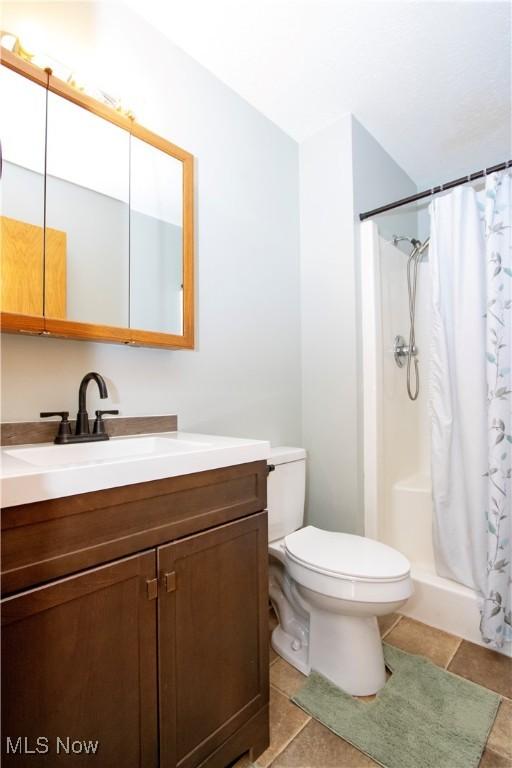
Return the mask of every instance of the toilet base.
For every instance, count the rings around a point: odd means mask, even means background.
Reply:
[[[271,644],[276,653],[303,674],[309,676],[311,670],[317,671],[339,688],[354,696],[366,696],[376,694],[386,684],[386,673],[381,639],[377,619],[372,617],[349,616],[314,610],[310,616],[309,629],[310,645],[300,645],[295,637],[289,634],[279,625],[272,631]]]
[[[310,675],[310,668],[308,662],[308,647],[304,645],[297,647],[297,639],[285,632],[279,624],[272,632],[271,641],[272,647],[280,657],[284,658],[289,663],[304,675]]]
[[[376,694],[386,683],[386,674],[381,637],[376,617],[353,616],[332,613],[313,609],[310,618],[310,668],[320,673],[335,685],[353,696],[366,696]]]

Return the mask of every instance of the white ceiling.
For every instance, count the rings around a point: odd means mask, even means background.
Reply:
[[[462,0],[458,2],[339,0],[126,0],[135,10],[299,142],[344,114],[351,111],[420,186],[429,186],[505,160],[510,156],[511,86],[511,3]]]

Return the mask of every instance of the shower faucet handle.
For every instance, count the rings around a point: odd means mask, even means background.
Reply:
[[[399,368],[403,367],[406,359],[409,355],[409,346],[401,335],[397,335],[394,340],[393,351],[396,364]],[[411,352],[410,351],[411,356],[416,357],[418,353],[417,345],[413,345]]]

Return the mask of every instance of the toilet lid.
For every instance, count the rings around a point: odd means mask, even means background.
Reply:
[[[394,549],[380,542],[365,537],[349,534],[325,531],[312,526],[308,526],[285,537],[286,552],[291,559],[301,563],[313,570],[324,572],[344,578],[381,581],[399,580],[408,576],[410,571],[410,564],[406,557]]]

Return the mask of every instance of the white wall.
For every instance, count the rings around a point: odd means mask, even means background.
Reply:
[[[356,217],[356,232],[359,232],[358,214],[388,203],[413,194],[418,191],[414,182],[357,119],[352,119],[352,157],[354,192],[354,205]],[[417,237],[417,218],[416,205],[397,209],[379,215],[379,232],[384,236],[391,236],[395,234],[404,234]]]
[[[309,456],[308,501],[308,521],[328,529],[363,532],[362,382],[360,313],[359,226],[357,218],[359,213],[416,191],[414,183],[352,115],[346,115],[329,127],[306,140],[300,148],[302,349],[303,405],[303,427],[304,443]],[[390,228],[415,226],[415,219],[401,213],[388,223]]]
[[[268,438],[275,443],[301,444],[301,390],[300,367],[298,145],[158,32],[122,6],[68,2],[54,3],[3,3],[1,27],[23,36],[28,24],[41,49],[79,70],[90,69],[103,89],[121,95],[141,123],[193,153],[197,159],[196,197],[197,269],[197,350],[188,352],[144,349],[42,338],[4,335],[2,341],[2,419],[36,419],[40,410],[66,409],[75,412],[78,383],[85,372],[95,369],[107,377],[112,403],[125,414],[177,413],[184,429]],[[90,387],[89,411],[100,402]]]
[[[354,249],[352,162],[352,118],[347,115],[332,126],[306,140],[300,147],[301,257],[303,422],[303,438],[309,461],[308,486],[308,521],[331,530],[358,530],[359,474],[357,441],[358,418],[357,411],[356,289]]]

